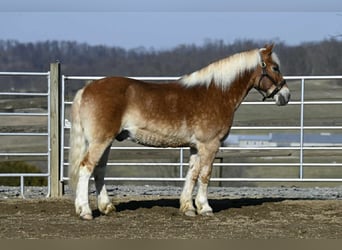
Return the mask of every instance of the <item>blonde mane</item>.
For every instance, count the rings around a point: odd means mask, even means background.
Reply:
[[[209,86],[213,82],[219,87],[226,90],[230,85],[237,77],[245,72],[256,68],[261,61],[260,50],[258,49],[248,51],[239,53],[238,53],[218,61],[214,62],[207,66],[201,69],[190,74],[184,76],[180,78],[179,82],[184,85],[188,87],[199,85],[204,85]]]

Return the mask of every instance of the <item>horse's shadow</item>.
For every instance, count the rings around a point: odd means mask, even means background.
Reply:
[[[233,208],[240,208],[248,206],[254,206],[261,205],[265,203],[274,202],[280,202],[289,199],[281,198],[249,198],[231,199],[225,198],[227,199],[209,199],[209,203],[212,208],[214,213],[215,213]],[[167,199],[163,198],[165,199],[145,200],[133,201],[123,202],[115,205],[117,213],[128,210],[136,210],[140,208],[145,208],[149,209],[155,207],[164,207],[179,208],[180,204],[178,199]],[[101,215],[98,210],[94,210],[92,216],[97,217]]]

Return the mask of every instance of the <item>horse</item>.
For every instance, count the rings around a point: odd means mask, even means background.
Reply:
[[[93,219],[89,204],[88,189],[90,176],[94,175],[98,208],[101,213],[106,215],[115,210],[108,196],[104,181],[106,165],[112,142],[116,139],[121,141],[129,138],[139,144],[156,147],[190,147],[190,156],[189,165],[180,199],[180,212],[187,216],[203,215],[208,216],[213,215],[213,211],[208,203],[207,190],[210,179],[214,158],[222,142],[228,135],[233,122],[234,113],[251,89],[254,88],[262,94],[264,100],[272,97],[278,106],[286,105],[290,99],[290,91],[280,71],[280,62],[278,56],[274,53],[272,44],[260,49],[256,49],[240,52],[212,63],[199,70],[181,77],[176,82],[158,83],[145,82],[124,77],[108,77],[93,81],[79,90],[76,94],[71,109],[71,121],[69,163],[69,183],[75,192],[75,204],[76,214],[82,219],[89,220]],[[192,196],[195,184],[199,183],[194,205]]]

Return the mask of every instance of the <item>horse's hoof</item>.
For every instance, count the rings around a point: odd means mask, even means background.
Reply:
[[[111,204],[106,204],[108,205],[104,208],[106,209],[102,209],[100,210],[102,214],[103,213],[105,215],[107,215],[116,210],[115,206],[114,205],[110,203]]]
[[[93,218],[94,217],[90,214],[83,214],[85,215],[80,215],[81,220],[92,220]]]
[[[187,210],[189,211],[185,211],[184,214],[186,216],[191,217],[195,217],[196,216],[196,212],[192,210]]]
[[[214,216],[214,213],[211,211],[205,211],[198,213],[203,216],[209,216],[207,217]]]

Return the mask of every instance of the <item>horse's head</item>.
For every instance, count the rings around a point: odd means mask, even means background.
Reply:
[[[273,98],[276,104],[280,106],[286,105],[290,99],[290,92],[283,76],[280,71],[279,65],[280,63],[278,58],[276,54],[272,52],[273,45],[266,45],[265,48],[260,49],[260,64],[256,71],[256,75],[254,84],[254,88],[258,90],[263,96],[263,101],[268,98]]]

